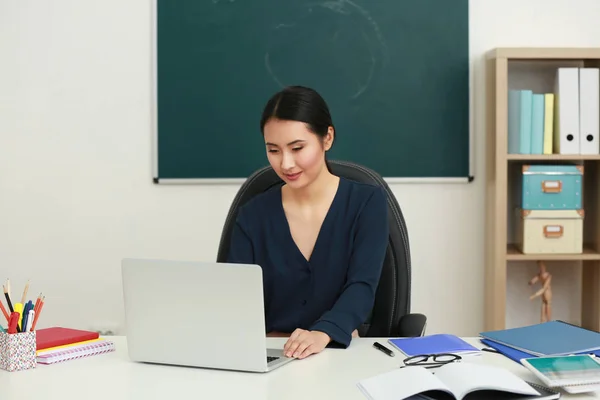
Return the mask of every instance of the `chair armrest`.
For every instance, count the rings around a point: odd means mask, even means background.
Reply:
[[[400,318],[395,336],[400,337],[416,337],[423,336],[425,332],[426,325],[427,319],[425,315],[417,313],[412,313],[404,315]]]

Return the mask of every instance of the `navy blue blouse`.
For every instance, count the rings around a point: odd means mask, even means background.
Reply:
[[[350,344],[352,331],[365,321],[372,309],[388,242],[388,228],[386,195],[381,187],[340,178],[336,194],[323,222],[310,258],[306,259],[293,240],[283,206],[280,186],[256,196],[241,207],[233,231],[228,261],[232,263],[258,264],[262,267],[263,275],[266,333],[273,331],[291,333],[297,328],[326,332],[332,340],[332,345],[346,347]]]

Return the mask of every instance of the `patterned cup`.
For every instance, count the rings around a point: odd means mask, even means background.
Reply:
[[[36,331],[31,332],[27,332],[11,334],[5,333],[0,333],[0,368],[10,372],[31,369],[36,367]]]

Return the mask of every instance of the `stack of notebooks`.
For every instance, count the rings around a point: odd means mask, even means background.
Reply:
[[[516,328],[494,331],[489,331],[480,333],[482,343],[494,349],[512,360],[529,368],[526,360],[540,357],[557,357],[586,354],[592,356],[591,360],[593,361],[600,356],[600,333],[582,328],[578,326],[561,321],[551,321],[538,324]],[[600,389],[600,373],[596,382],[591,382],[587,379],[583,379],[584,375],[589,376],[590,371],[586,367],[586,371],[573,370],[568,373],[569,380],[561,382],[561,387],[568,392],[575,393]],[[595,362],[598,366],[600,371],[600,363]]]
[[[110,352],[115,350],[113,342],[99,337],[99,334],[96,332],[59,327],[50,327],[52,328],[38,329],[36,332],[37,354],[37,364],[52,364]]]

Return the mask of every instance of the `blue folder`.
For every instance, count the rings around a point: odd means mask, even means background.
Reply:
[[[449,334],[434,334],[420,337],[402,338],[396,338],[388,339],[388,342],[402,352],[407,356],[411,356],[427,354],[432,354],[451,353],[463,355],[472,354],[479,354],[480,350],[455,335]]]
[[[552,321],[523,327],[502,330],[483,332],[479,334],[483,339],[487,339],[516,350],[538,356],[549,355],[564,355],[582,353],[591,353],[600,349],[600,333],[582,328],[571,324],[560,321]]]
[[[501,354],[514,361],[521,364],[520,360],[524,358],[534,358],[538,356],[532,354],[515,349],[487,339],[481,339],[481,343],[487,346],[496,350]],[[600,349],[592,352],[587,352],[587,354],[592,354],[600,357]],[[585,352],[579,354],[586,354]]]

